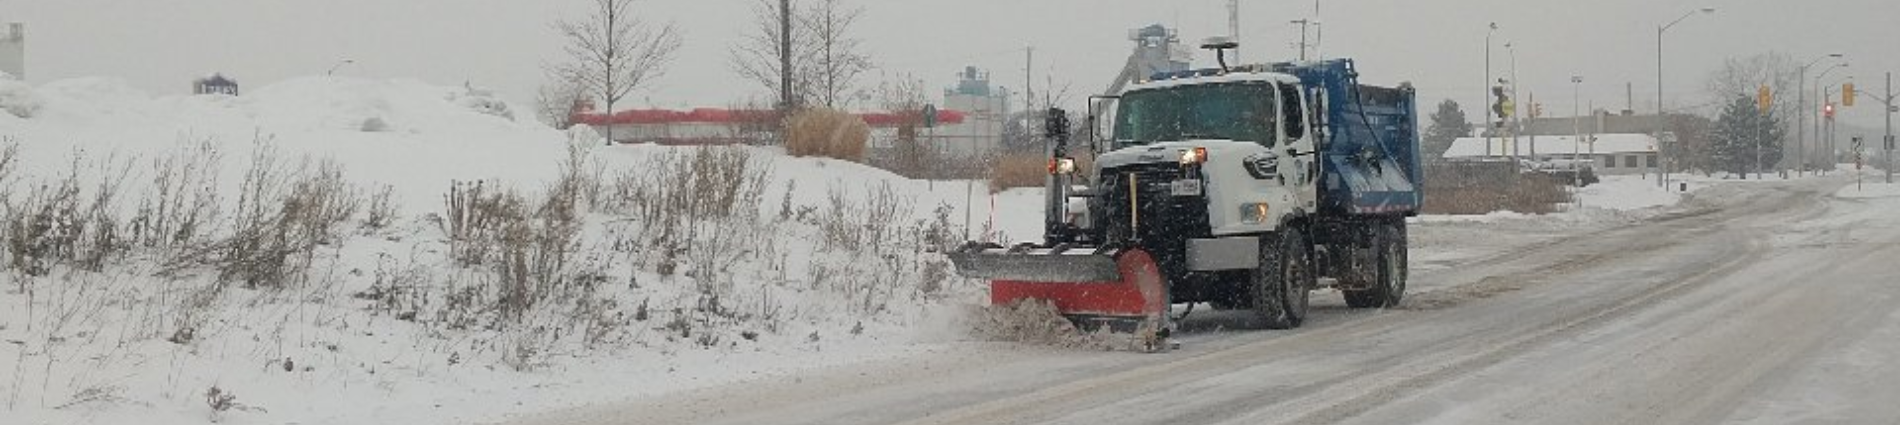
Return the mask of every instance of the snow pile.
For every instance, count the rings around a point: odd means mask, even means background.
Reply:
[[[42,106],[43,102],[33,87],[10,76],[0,75],[0,108],[10,115],[16,118],[32,118]]]
[[[1025,300],[1008,305],[973,307],[969,315],[973,319],[966,322],[972,335],[988,340],[1034,344],[1068,348],[1094,348],[1103,349],[1111,347],[1111,342],[1105,335],[1080,332],[1069,320],[1063,317],[1052,303],[1035,300]]]
[[[1838,198],[1855,199],[1900,198],[1900,184],[1890,184],[1884,182],[1884,176],[1863,176],[1867,180],[1858,184],[1850,184],[1836,191],[1834,196]]]
[[[465,88],[325,77],[290,80],[242,96],[150,96],[113,79],[73,79],[32,88],[45,102],[33,118],[0,121],[0,135],[14,140],[13,160],[0,167],[0,192],[13,236],[0,259],[0,358],[16,362],[0,369],[0,408],[19,423],[373,423],[468,423],[526,412],[716,384],[789,370],[893,355],[911,347],[914,327],[940,306],[974,304],[978,285],[952,276],[940,249],[963,238],[966,201],[982,212],[967,214],[976,230],[1033,227],[1041,215],[1023,216],[1001,226],[986,225],[994,202],[978,184],[910,181],[870,167],[834,160],[789,158],[769,148],[606,147],[584,130],[564,132],[509,118],[501,104]]]
[[[1647,179],[1634,176],[1611,176],[1605,178],[1599,183],[1582,188],[1575,193],[1585,208],[1595,208],[1619,211],[1629,211],[1674,205],[1682,201],[1684,194],[1673,188],[1664,188],[1657,184],[1653,177]],[[1691,190],[1707,186],[1702,184],[1693,184]]]

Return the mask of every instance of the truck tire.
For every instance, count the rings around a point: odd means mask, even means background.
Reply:
[[[1311,248],[1300,230],[1290,227],[1263,238],[1260,265],[1253,271],[1251,291],[1255,298],[1254,308],[1263,326],[1269,329],[1290,329],[1299,327],[1307,315],[1309,292],[1317,280],[1311,259]]]
[[[1347,305],[1351,308],[1376,308],[1397,307],[1402,300],[1409,271],[1408,247],[1404,221],[1400,219],[1375,224],[1373,245],[1375,250],[1375,280],[1368,289],[1355,291],[1342,291]]]

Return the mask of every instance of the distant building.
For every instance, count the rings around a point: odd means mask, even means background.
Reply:
[[[4,72],[18,79],[23,80],[27,79],[26,58],[26,41],[24,24],[15,22],[8,25],[6,34],[0,34],[0,72]]]
[[[613,139],[618,143],[653,143],[669,145],[712,145],[761,143],[769,141],[759,139],[777,120],[778,112],[771,110],[756,110],[701,108],[683,111],[656,109],[621,110],[610,115],[594,112],[589,107],[574,115],[574,122],[591,126],[604,135],[611,129]],[[909,118],[891,113],[861,113],[856,115],[876,131],[891,131]],[[950,128],[966,122],[966,115],[961,111],[939,110],[939,122]]]
[[[1577,137],[1569,135],[1557,136],[1520,136],[1514,139],[1498,137],[1491,138],[1471,137],[1456,139],[1443,157],[1448,160],[1474,160],[1508,158],[1514,151],[1518,157],[1546,163],[1577,163],[1590,165],[1599,174],[1640,174],[1654,171],[1656,166],[1657,139],[1647,134],[1597,134],[1583,136],[1583,143],[1578,143]]]
[[[989,73],[972,66],[959,73],[959,83],[953,88],[945,90],[942,109],[962,112],[965,118],[960,122],[952,123],[939,120],[939,126],[928,137],[938,149],[940,153],[953,158],[960,158],[987,155],[1001,149],[1011,109],[1007,89],[992,86]]]
[[[240,92],[239,86],[237,82],[219,74],[214,75],[196,80],[193,84],[193,93],[198,95],[215,94],[220,94],[232,96],[238,96]]]

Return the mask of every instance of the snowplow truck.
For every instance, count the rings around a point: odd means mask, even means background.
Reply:
[[[1298,328],[1307,315],[1310,291],[1333,286],[1352,308],[1390,308],[1403,300],[1407,275],[1406,217],[1416,215],[1424,200],[1415,91],[1408,82],[1391,88],[1362,85],[1352,59],[1159,73],[1114,95],[1092,97],[1086,126],[1093,166],[1079,171],[1069,148],[1066,114],[1052,110],[1046,126],[1050,157],[1044,239],[1010,246],[971,241],[950,254],[960,276],[989,280],[992,304],[1005,305],[1027,300],[1047,301],[1082,330],[1132,333],[1148,349],[1162,349],[1172,328],[1169,309],[1176,304],[1208,303],[1217,308],[1251,310],[1265,329]]]

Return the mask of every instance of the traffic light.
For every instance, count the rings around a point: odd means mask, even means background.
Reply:
[[[1511,111],[1510,100],[1503,86],[1494,86],[1492,90],[1495,97],[1494,102],[1492,106],[1492,110],[1499,119],[1509,118]]]
[[[1844,107],[1853,107],[1855,104],[1856,93],[1854,84],[1850,82],[1851,83],[1844,83],[1842,89],[1843,94],[1842,103]]]
[[[1534,103],[1532,105],[1530,117],[1535,118],[1540,118],[1543,114],[1542,103]]]
[[[1835,106],[1832,102],[1825,104],[1823,110],[1825,118],[1830,120],[1834,119],[1835,115]]]
[[[1772,89],[1768,86],[1764,84],[1759,87],[1757,101],[1758,110],[1765,113],[1767,111],[1772,107],[1773,98]]]

